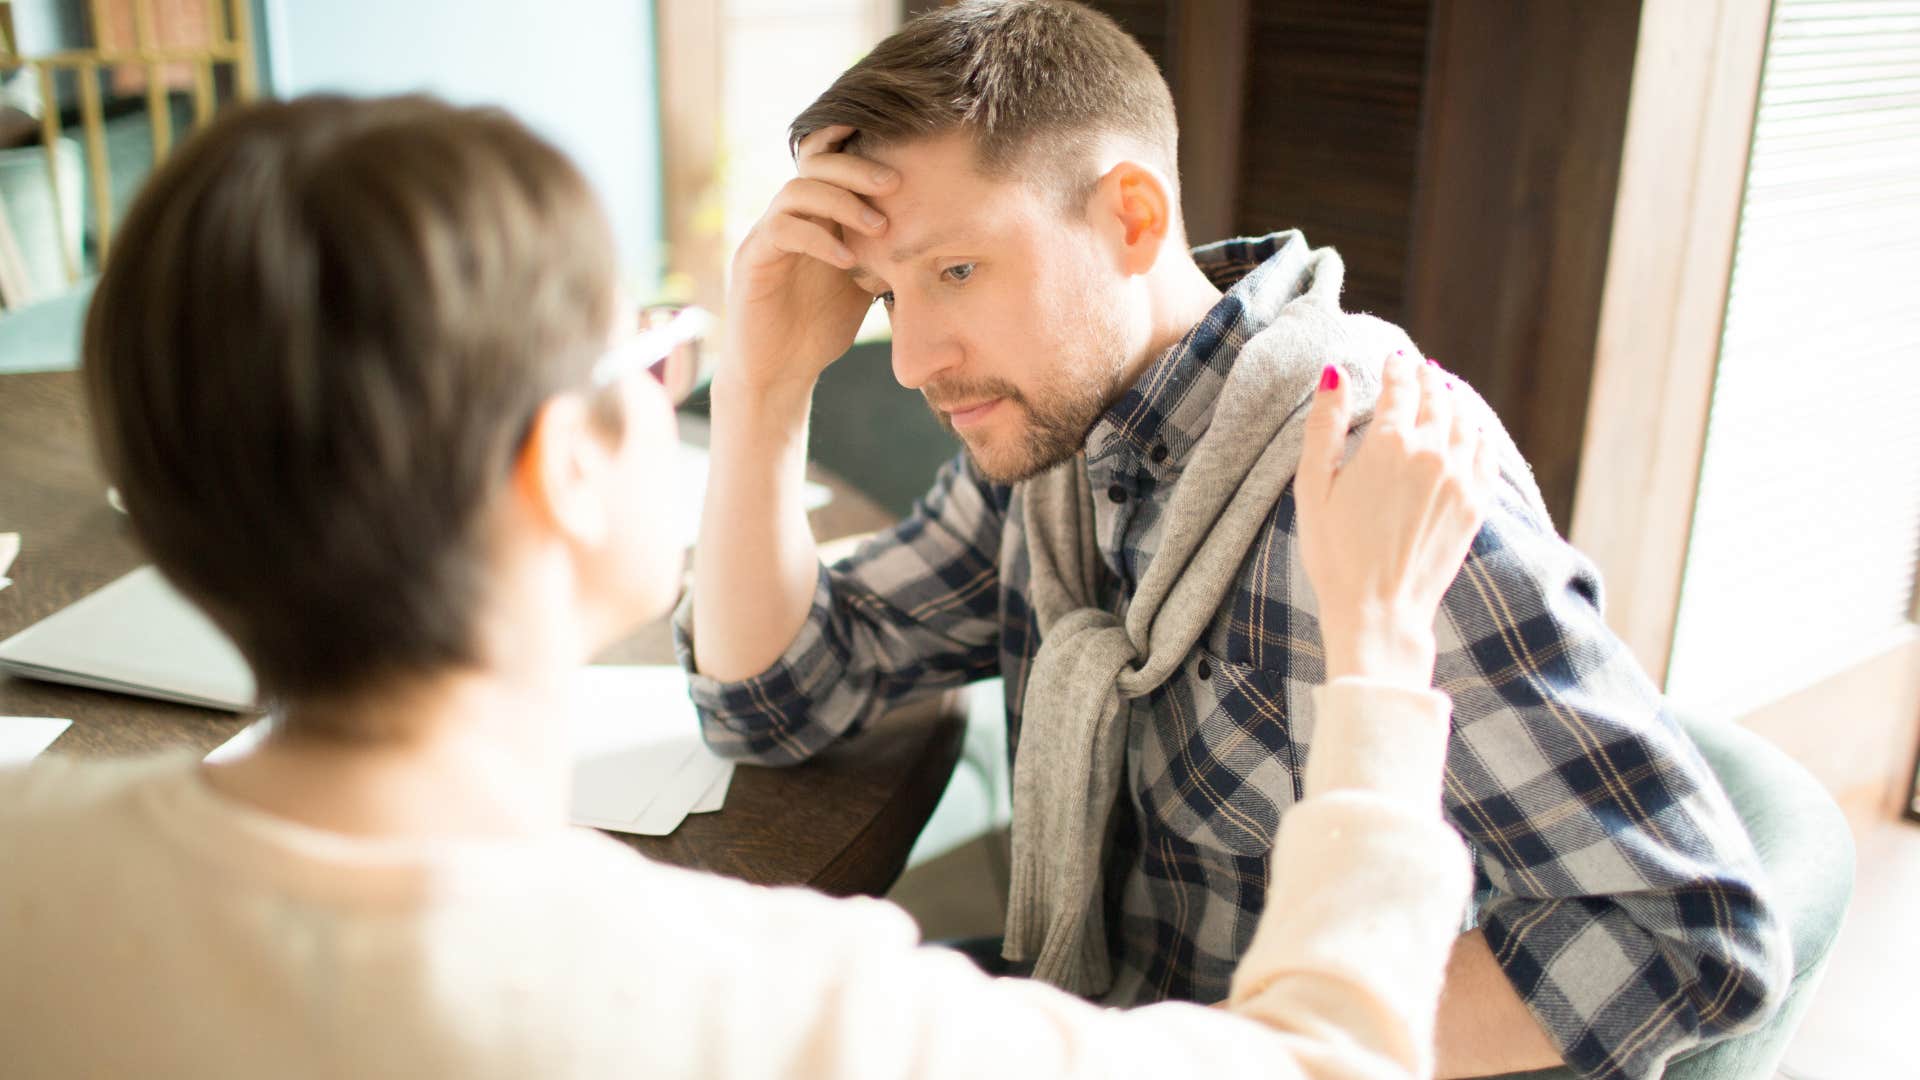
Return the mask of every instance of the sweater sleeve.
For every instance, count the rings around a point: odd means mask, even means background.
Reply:
[[[1343,680],[1325,692],[1322,732],[1307,798],[1282,823],[1267,912],[1224,1009],[1170,1002],[1127,1011],[1102,1008],[1037,982],[989,978],[950,950],[910,947],[912,927],[890,907],[862,905],[866,930],[835,937],[831,964],[801,977],[812,984],[777,992],[778,1001],[807,1002],[805,1018],[787,1014],[780,1022],[809,1035],[795,1057],[757,1063],[814,1075],[954,1077],[1007,1074],[1088,1077],[1242,1075],[1340,1080],[1428,1077],[1432,1068],[1431,1031],[1442,974],[1467,898],[1469,875],[1464,846],[1439,817],[1439,784],[1448,706],[1444,696]]]
[[[1357,679],[1342,679],[1314,690],[1321,732],[1305,776],[1305,799],[1282,820],[1265,913],[1234,976],[1229,1007],[1284,1029],[1304,1018],[1327,1029],[1342,1030],[1416,1077],[1433,1071],[1433,1024],[1446,963],[1459,928],[1471,881],[1465,846],[1440,815],[1441,772],[1447,746],[1450,703],[1440,692],[1408,690]]]

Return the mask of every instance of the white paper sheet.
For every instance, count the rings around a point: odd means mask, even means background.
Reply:
[[[644,835],[668,835],[691,813],[720,809],[732,776],[732,763],[713,755],[699,738],[697,716],[687,695],[684,671],[673,666],[596,666],[583,669],[574,677],[569,719],[574,768],[570,818],[575,824]],[[207,756],[208,761],[223,760],[246,752],[265,736],[267,718],[250,725]]]
[[[672,666],[596,666],[583,669],[573,678],[571,719],[574,760],[572,815],[576,823],[629,832],[663,795],[668,797],[652,820],[659,823],[671,818],[655,836],[670,832],[712,781],[710,776],[690,794],[673,785],[673,780],[700,760],[713,758],[699,739],[697,717],[688,698],[684,671]]]
[[[70,720],[54,718],[28,717],[0,717],[0,767],[22,765],[34,759],[58,738],[71,724]]]
[[[631,827],[623,830],[641,835],[662,836],[670,834],[691,812],[724,771],[729,770],[729,764],[713,755],[702,746],[662,788],[657,796],[639,816],[632,820]]]
[[[207,754],[203,760],[212,763],[218,763],[244,755],[256,747],[265,737],[272,719],[269,715],[243,728],[228,740]]]
[[[733,764],[728,762],[718,777],[701,798],[691,809],[689,813],[696,814],[716,812],[722,808],[729,789],[734,770]]]
[[[0,591],[11,585],[11,579],[5,575],[21,549],[21,538],[19,533],[0,533]]]

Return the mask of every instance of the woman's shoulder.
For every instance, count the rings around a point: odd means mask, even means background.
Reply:
[[[190,771],[197,757],[178,751],[148,756],[97,760],[83,760],[50,753],[23,765],[0,768],[0,820],[13,822],[76,813],[112,800],[134,788]]]

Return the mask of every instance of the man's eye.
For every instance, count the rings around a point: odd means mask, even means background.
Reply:
[[[942,274],[955,283],[963,282],[969,279],[978,264],[966,263],[964,264],[957,264],[944,270]]]

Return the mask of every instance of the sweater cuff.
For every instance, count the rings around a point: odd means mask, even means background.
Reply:
[[[1312,689],[1317,718],[1304,783],[1306,797],[1334,790],[1364,790],[1385,796],[1423,812],[1437,812],[1448,742],[1451,700],[1438,690],[1417,690],[1356,677],[1345,677]]]

